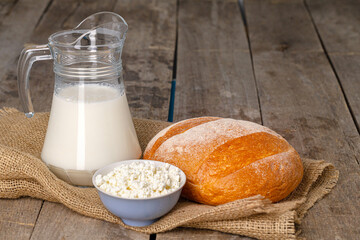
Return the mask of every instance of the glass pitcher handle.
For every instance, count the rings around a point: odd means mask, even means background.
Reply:
[[[18,62],[17,71],[18,88],[19,94],[20,99],[26,115],[29,119],[34,115],[34,111],[31,99],[30,93],[29,76],[30,70],[34,62],[39,61],[53,59],[48,45],[34,45],[24,48],[22,51]]]

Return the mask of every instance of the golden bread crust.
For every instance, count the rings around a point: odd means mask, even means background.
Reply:
[[[301,160],[298,154],[285,139],[270,129],[254,123],[238,120],[207,117],[189,119],[170,127],[156,135],[145,151],[143,158],[167,162],[176,166],[183,170],[187,177],[187,182],[181,195],[191,200],[210,205],[217,205],[259,194],[264,196],[274,202],[281,200],[290,194],[300,183],[303,175],[303,168]]]

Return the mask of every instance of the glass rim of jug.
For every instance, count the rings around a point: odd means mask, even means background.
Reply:
[[[89,50],[89,48],[115,48],[123,46],[124,42],[126,38],[126,34],[128,30],[128,25],[124,18],[118,14],[113,12],[106,11],[102,11],[91,15],[86,18],[79,23],[75,28],[71,29],[67,29],[56,32],[52,34],[48,37],[48,44],[51,46],[70,48],[73,48],[79,50],[84,49]],[[75,43],[80,40],[84,36],[90,33],[89,32],[100,28],[108,23],[101,24],[96,26],[92,28],[84,29],[80,29],[81,25],[85,23],[90,17],[93,17],[102,14],[106,14],[113,15],[121,20],[118,24],[122,24],[127,28],[122,32],[118,31],[122,36],[120,37],[118,42],[105,44],[91,45],[76,45]],[[81,33],[81,35],[75,40],[71,42],[61,42],[55,39],[61,35],[70,34],[73,33]],[[111,30],[114,31],[116,30]]]

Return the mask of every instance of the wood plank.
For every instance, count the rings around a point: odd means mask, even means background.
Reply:
[[[0,53],[1,62],[0,63],[0,107],[7,106],[9,102],[19,106],[19,101],[17,95],[17,86],[16,86],[14,70],[9,74],[7,70],[17,65],[17,58],[23,48],[23,44],[29,40],[32,32],[41,16],[49,1],[50,0],[19,0],[15,5],[11,7],[11,11],[2,19],[2,23],[0,26],[0,46],[7,46],[1,48]]]
[[[306,1],[315,25],[320,35],[322,41],[334,67],[343,89],[357,124],[358,130],[360,125],[360,107],[358,103],[360,102],[360,81],[358,81],[360,74],[359,68],[360,64],[360,1],[354,0],[345,0],[341,1],[337,0],[327,0],[325,1],[319,0]]]
[[[360,230],[359,207],[360,199],[359,152],[360,140],[343,95],[329,63],[322,49],[309,15],[302,0],[276,1],[268,1],[253,0],[245,2],[245,8],[253,57],[255,74],[258,85],[263,123],[286,137],[302,156],[326,160],[333,163],[340,172],[339,182],[333,191],[311,209],[300,226],[302,236],[311,239],[355,239],[359,236]]]
[[[143,0],[126,0],[122,1],[118,1],[114,11],[125,18],[129,26],[128,32],[123,54],[123,60],[125,73],[124,76],[127,93],[127,95],[133,116],[141,118],[157,119],[166,121],[168,116],[168,110],[170,98],[170,92],[172,76],[176,37],[176,0],[155,0],[151,1]]]
[[[344,54],[345,55],[339,54],[339,55],[331,53],[329,55],[342,86],[344,92],[348,101],[349,107],[352,112],[356,122],[358,130],[359,132],[360,126],[360,80],[359,82],[360,74],[360,51],[355,54],[348,54],[350,55]],[[358,24],[360,25],[360,21]]]
[[[22,198],[17,200],[5,199],[0,199],[0,239],[29,239],[33,231],[38,214],[42,204],[42,201],[34,199],[28,198]]]
[[[322,39],[328,53],[346,53],[350,54],[354,52],[360,52],[360,46],[359,42],[360,36],[360,2],[357,0],[306,0],[306,3],[309,8],[310,12]]]
[[[217,0],[209,1],[205,0],[199,1],[179,0],[177,60],[175,111],[174,119],[178,121],[182,119],[207,115],[229,117],[254,121],[259,123],[261,122],[255,82],[252,69],[248,44],[244,27],[242,23],[238,1],[223,1]],[[157,239],[249,239],[240,236],[211,231],[183,228],[164,233],[157,234]]]
[[[28,41],[36,24],[41,17],[44,10],[50,0],[43,0],[39,1],[31,0],[22,0],[18,1],[2,1],[0,5],[0,46],[7,46],[0,49],[0,56],[2,60],[0,63],[0,107],[4,107],[7,97],[13,98],[16,90],[16,82],[9,83],[14,87],[12,89],[8,89],[4,79],[5,71],[9,66],[14,65],[19,54],[23,46],[23,42]],[[29,239],[33,230],[38,214],[43,201],[29,198],[22,198],[16,201],[5,199],[0,199],[0,239],[8,239],[10,235],[14,239]]]
[[[169,232],[163,233],[158,233],[156,236],[156,240],[184,240],[182,239],[191,240],[197,240],[201,239],[214,240],[236,240],[240,239],[245,240],[250,240],[254,238],[252,238],[244,237],[231,234],[222,233],[217,231],[203,230],[199,229],[179,228]]]
[[[9,15],[12,9],[15,5],[18,2],[15,0],[4,0],[0,2],[0,22],[2,22],[3,18],[7,15]]]
[[[177,83],[175,103],[175,120],[207,115],[212,116],[230,117],[261,122],[255,81],[253,75],[248,44],[244,27],[242,23],[238,1],[197,1],[181,0],[179,6],[178,46],[177,67]]]
[[[31,239],[45,239],[43,240],[52,239],[91,239],[122,239],[147,240],[149,239],[149,235],[127,230],[116,224],[110,223],[92,218],[82,216],[76,213],[62,205],[56,203],[44,202],[44,204]]]

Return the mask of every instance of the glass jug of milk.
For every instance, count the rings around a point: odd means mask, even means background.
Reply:
[[[48,60],[54,60],[55,86],[48,127],[41,155],[42,159],[57,176],[75,185],[91,185],[91,178],[94,171],[110,163],[127,159],[135,159],[141,157],[141,150],[133,124],[127,101],[122,75],[122,68],[121,55],[128,26],[124,19],[115,13],[107,12],[101,12],[92,15],[83,20],[76,28],[55,33],[50,36],[48,45],[34,46],[26,48],[21,53],[18,65],[18,76],[19,94],[27,117],[32,117],[34,112],[30,96],[29,81],[29,73],[32,65],[35,61]]]

